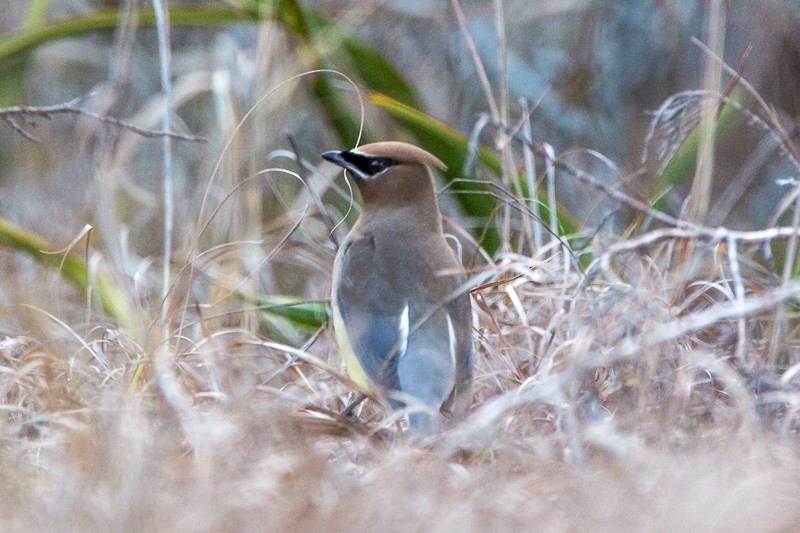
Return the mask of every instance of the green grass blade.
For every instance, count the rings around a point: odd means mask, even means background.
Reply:
[[[80,16],[51,22],[31,27],[20,32],[0,37],[0,63],[49,42],[65,38],[70,38],[91,32],[116,28],[123,19],[124,14],[117,10],[100,10]],[[169,9],[170,23],[175,26],[197,26],[208,27],[229,25],[239,23],[251,23],[259,20],[255,12],[207,6],[189,7],[174,7]],[[155,15],[152,9],[140,9],[132,16],[139,26],[155,26]]]
[[[51,0],[29,0],[28,9],[24,21],[24,28],[33,28],[42,25],[46,19],[46,14],[50,6]]]
[[[89,268],[85,260],[73,253],[63,254],[47,252],[55,248],[42,237],[32,232],[22,229],[5,219],[0,218],[0,246],[7,247],[26,254],[41,263],[49,267],[59,269],[61,275],[75,286],[82,292],[93,291],[106,315],[116,321],[122,328],[129,329],[134,325],[130,301],[125,292],[114,283],[111,278],[100,272],[95,273],[95,285],[92,284]]]

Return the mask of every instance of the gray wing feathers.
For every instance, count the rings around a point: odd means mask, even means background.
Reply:
[[[376,257],[374,241],[369,238],[362,238],[351,242],[343,252],[341,261],[339,286],[336,292],[337,305],[342,316],[350,343],[364,370],[375,383],[386,389],[396,389],[399,385],[397,378],[397,356],[404,343],[401,336],[403,303],[396,297],[396,292],[374,268]]]

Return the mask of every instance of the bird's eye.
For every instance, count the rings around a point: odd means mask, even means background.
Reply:
[[[363,177],[370,177],[378,175],[390,167],[399,163],[391,157],[368,156],[351,151],[345,151],[339,155],[346,163],[345,167],[357,172]]]
[[[384,170],[385,170],[386,166],[385,162],[379,159],[372,159],[369,164],[369,170],[372,175],[376,174]]]

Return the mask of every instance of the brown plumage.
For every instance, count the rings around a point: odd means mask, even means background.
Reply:
[[[472,358],[470,301],[460,263],[445,237],[430,167],[445,168],[440,160],[420,148],[401,142],[380,142],[341,152],[326,152],[322,157],[347,169],[354,178],[363,198],[362,213],[340,248],[335,259],[332,298],[336,335],[351,377],[363,387],[379,387],[394,408],[406,408],[409,426],[415,433],[425,435],[435,432],[440,426],[440,411],[449,411],[458,417],[467,410],[471,398]]]

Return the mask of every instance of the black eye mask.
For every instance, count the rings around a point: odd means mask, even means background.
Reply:
[[[391,166],[398,165],[398,161],[390,157],[375,157],[367,156],[350,151],[341,153],[341,158],[367,176],[374,176],[382,172]]]

